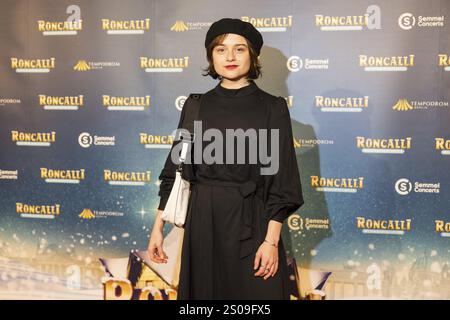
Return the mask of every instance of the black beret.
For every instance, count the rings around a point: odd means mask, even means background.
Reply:
[[[216,36],[227,33],[231,33],[238,34],[246,38],[253,46],[258,55],[260,54],[260,51],[263,44],[263,38],[261,34],[251,23],[243,21],[239,19],[228,18],[224,18],[213,23],[210,27],[206,35],[205,44],[206,49]]]

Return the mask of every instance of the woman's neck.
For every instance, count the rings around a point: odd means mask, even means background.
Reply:
[[[250,81],[244,77],[243,77],[240,79],[235,81],[224,78],[221,80],[220,85],[225,88],[228,89],[238,89],[246,86],[250,84]]]

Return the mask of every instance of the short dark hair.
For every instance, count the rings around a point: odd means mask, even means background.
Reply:
[[[222,34],[214,38],[206,49],[207,53],[207,58],[209,66],[202,70],[206,72],[202,76],[210,76],[214,79],[220,78],[220,75],[215,71],[214,66],[212,54],[213,50],[217,45],[221,44],[227,35],[228,34]],[[249,71],[247,75],[247,79],[255,79],[259,78],[262,74],[260,60],[259,62],[258,56],[253,47],[251,43],[246,39],[247,45],[249,49],[250,61],[250,66]]]

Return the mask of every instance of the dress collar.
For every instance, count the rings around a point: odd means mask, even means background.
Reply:
[[[256,84],[253,80],[249,80],[250,84],[247,85],[243,87],[236,89],[229,89],[222,86],[221,87],[220,81],[217,85],[214,90],[218,95],[226,97],[240,97],[249,95],[256,91],[258,88]]]

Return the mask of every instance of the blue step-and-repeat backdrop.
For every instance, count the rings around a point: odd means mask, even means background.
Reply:
[[[321,289],[328,299],[450,299],[450,2],[446,0],[309,1],[305,0],[260,1],[100,0],[92,1],[2,0],[0,10],[0,299],[35,298],[103,299],[119,297],[112,280],[131,287],[126,292],[151,288],[145,297],[171,299],[177,292],[149,269],[135,271],[137,261],[129,251],[146,249],[158,202],[159,175],[169,151],[182,106],[189,93],[205,93],[218,83],[200,74],[207,65],[204,38],[211,23],[227,16],[250,22],[263,34],[265,43],[260,56],[264,75],[256,82],[264,91],[286,98],[290,110],[294,140],[306,203],[287,219],[282,232],[293,273],[293,299],[303,299],[308,290]],[[109,272],[100,258],[111,262]]]

